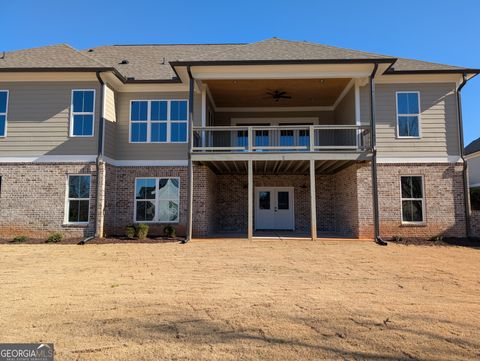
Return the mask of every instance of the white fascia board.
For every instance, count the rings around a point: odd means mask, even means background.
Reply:
[[[377,156],[377,163],[382,164],[388,164],[415,163],[461,163],[463,162],[460,156],[433,157],[387,157]]]

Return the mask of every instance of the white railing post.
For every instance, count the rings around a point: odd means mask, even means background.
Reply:
[[[310,152],[312,152],[314,151],[315,143],[315,129],[313,125],[310,125],[309,128],[309,148]]]
[[[253,150],[253,131],[251,126],[248,127],[247,136],[248,152],[252,152]]]

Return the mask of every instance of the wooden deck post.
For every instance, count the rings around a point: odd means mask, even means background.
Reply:
[[[316,205],[316,191],[315,168],[315,160],[311,159],[310,162],[310,190],[311,218],[311,236],[312,240],[316,240],[317,238],[317,228]]]
[[[253,162],[252,160],[248,160],[248,240],[252,240],[253,238],[253,184]]]

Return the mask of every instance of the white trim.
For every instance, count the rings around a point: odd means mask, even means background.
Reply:
[[[421,139],[422,137],[421,122],[421,102],[420,91],[396,91],[395,93],[396,111],[396,138],[399,139]],[[399,114],[398,109],[398,95],[401,94],[410,94],[412,93],[416,93],[418,97],[418,114]],[[416,116],[418,120],[418,136],[401,136],[399,133],[399,118],[400,116],[405,116],[407,117],[412,116]]]
[[[90,222],[90,208],[91,204],[92,178],[91,174],[87,173],[82,173],[84,174],[68,174],[67,176],[66,191],[65,211],[64,216],[64,225],[75,225],[84,226],[89,224]],[[70,198],[69,195],[69,181],[71,176],[88,176],[89,178],[89,197],[87,198]],[[89,219],[85,222],[70,222],[68,219],[69,206],[70,200],[88,200],[89,203],[88,208],[88,214],[87,219]]]
[[[471,153],[467,155],[465,155],[465,159],[468,160],[475,159],[473,158],[480,157],[480,151],[476,151],[478,152]]]
[[[426,224],[425,201],[425,189],[424,176],[419,174],[400,174],[400,215],[401,221],[403,225],[417,225],[421,226]],[[403,198],[402,193],[402,177],[421,177],[422,194],[422,198]],[[403,200],[410,201],[416,201],[420,200],[422,203],[422,221],[403,221]]]
[[[157,177],[135,177],[134,182],[134,206],[133,223],[158,224],[179,224],[180,222],[181,210],[180,206],[181,196],[181,182],[180,177],[159,176]],[[178,199],[167,199],[177,201],[178,207],[178,214],[177,221],[159,221],[157,212],[159,208],[158,206],[160,201],[159,196],[159,192],[158,185],[159,179],[178,179]],[[156,183],[155,186],[155,198],[154,200],[155,210],[154,221],[137,221],[136,218],[137,205],[137,201],[142,201],[136,199],[136,181],[139,179],[154,179]],[[147,201],[149,200],[142,200]]]
[[[102,144],[101,155],[105,154],[105,137],[106,129],[105,131],[106,121],[105,123],[106,115],[106,107],[107,103],[106,99],[107,91],[107,86],[105,82],[104,82],[102,86],[102,113],[100,116],[100,120],[102,123]]]
[[[5,113],[0,113],[0,115],[5,115],[5,119],[4,134],[2,135],[0,135],[0,139],[6,138],[7,136],[8,113],[9,97],[9,90],[5,89],[1,89],[0,92],[6,92],[6,106]]]
[[[357,78],[355,81],[355,117],[356,125],[361,125],[361,108],[360,89],[359,81]]]
[[[350,90],[355,83],[355,79],[353,77],[347,84],[340,94],[336,100],[333,105],[333,108],[336,109],[336,108]]]
[[[333,111],[335,107],[331,106],[300,106],[298,107],[218,107],[214,110],[217,112],[274,112],[295,111]]]
[[[188,99],[130,99],[129,118],[129,129],[128,142],[131,144],[183,144],[188,143],[189,125],[188,117],[189,101]],[[133,123],[147,123],[147,139],[145,142],[139,141],[131,141],[131,131],[132,127],[131,112],[133,102],[147,102],[147,119],[139,121],[133,121]],[[187,120],[171,120],[171,101],[182,101],[186,102],[187,106]],[[151,102],[167,102],[167,120],[151,120]],[[166,137],[166,141],[151,141],[151,123],[166,123],[167,131]],[[171,141],[171,127],[172,123],[186,123],[186,141]]]
[[[96,158],[96,155],[41,155],[37,156],[13,157],[0,157],[0,163],[86,163],[95,162]]]
[[[96,89],[71,89],[71,103],[70,107],[69,128],[69,137],[76,138],[89,138],[94,137],[95,133],[95,113],[96,109],[95,105],[96,105]],[[73,103],[73,97],[75,91],[93,91],[93,103],[92,112],[74,112]],[[92,135],[74,135],[73,132],[74,115],[92,115]]]
[[[207,118],[206,109],[207,108],[206,103],[207,98],[206,89],[206,85],[203,85],[202,88],[201,99],[202,107],[201,105],[202,110],[201,117],[201,121],[202,127],[206,127]]]
[[[480,187],[480,182],[478,183],[471,184],[470,183],[469,188],[475,188]]]
[[[188,167],[188,160],[117,160],[107,157],[103,157],[104,161],[112,165],[117,166],[155,166],[176,167]]]
[[[388,157],[378,156],[377,163],[382,164],[395,163],[393,164],[404,163],[459,163],[463,162],[460,156],[456,156],[434,157],[412,157],[404,156],[392,157]]]

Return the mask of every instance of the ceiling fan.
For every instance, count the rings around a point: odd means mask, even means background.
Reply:
[[[286,95],[287,93],[286,91],[276,90],[273,91],[267,91],[266,94],[272,97],[275,102],[279,102],[281,98],[282,99],[290,99],[293,97]]]

